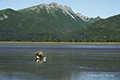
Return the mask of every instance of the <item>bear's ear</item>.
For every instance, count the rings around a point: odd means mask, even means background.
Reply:
[[[40,52],[36,52],[36,55],[40,54],[38,53]]]

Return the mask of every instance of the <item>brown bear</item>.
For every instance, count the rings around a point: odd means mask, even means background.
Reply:
[[[36,58],[43,58],[44,53],[43,55],[43,53],[38,51],[37,53],[36,51]]]

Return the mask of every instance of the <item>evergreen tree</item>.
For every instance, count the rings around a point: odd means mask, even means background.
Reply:
[[[61,42],[61,39],[59,38],[58,37],[57,42]]]
[[[47,42],[50,40],[46,39],[46,43]]]
[[[88,38],[86,42],[90,42],[90,40]]]
[[[53,42],[56,42],[56,39],[54,39]]]
[[[72,42],[72,39],[70,39],[69,42]]]
[[[94,40],[91,41],[94,42]]]
[[[117,42],[117,39],[114,39],[114,42]]]
[[[23,40],[19,39],[16,41],[20,42]]]
[[[74,42],[78,42],[78,40],[76,38]]]
[[[34,42],[34,39],[32,39],[31,42]]]
[[[112,42],[113,42],[112,38],[111,41]]]
[[[108,38],[106,42],[110,42],[110,40]]]
[[[81,38],[79,41],[80,42],[82,42]]]
[[[99,42],[101,42],[100,38],[98,41]]]

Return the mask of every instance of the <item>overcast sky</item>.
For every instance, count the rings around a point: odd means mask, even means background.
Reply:
[[[5,8],[10,8],[16,10],[24,9],[25,8],[38,5],[44,3],[49,4],[53,2],[55,2],[59,4],[64,5],[71,7],[72,10],[76,13],[80,13],[85,16],[91,17],[95,17],[99,16],[103,18],[105,18],[119,14],[120,14],[120,0],[0,0],[0,10],[7,9]]]

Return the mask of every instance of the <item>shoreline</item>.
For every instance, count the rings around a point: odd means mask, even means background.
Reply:
[[[120,42],[0,42],[0,45],[113,45],[120,46]]]

